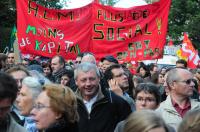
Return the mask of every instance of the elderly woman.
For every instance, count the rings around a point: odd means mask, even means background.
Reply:
[[[35,125],[35,123],[32,118],[30,114],[31,110],[32,110],[33,106],[35,100],[42,90],[42,87],[40,83],[37,78],[31,77],[27,77],[23,79],[22,84],[22,88],[20,90],[16,100],[17,104],[18,107],[21,115],[24,116],[25,116],[25,121],[24,126],[27,130],[29,132],[36,132],[38,131]]]
[[[50,84],[43,87],[43,90],[38,97],[35,104],[33,109],[31,112],[36,123],[37,128],[42,131],[45,132],[77,132],[78,130],[77,121],[78,123],[77,103],[76,97],[75,95],[69,87],[63,87],[62,85],[54,84]]]

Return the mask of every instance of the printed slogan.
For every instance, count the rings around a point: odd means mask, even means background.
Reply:
[[[19,47],[22,53],[28,53],[30,54],[51,57],[57,54],[61,55],[67,59],[73,59],[81,52],[92,52],[98,60],[108,54],[114,56],[121,60],[141,60],[162,58],[164,47],[166,40],[166,34],[167,30],[169,9],[171,2],[170,0],[162,0],[153,4],[142,6],[125,9],[101,5],[96,3],[92,3],[81,8],[65,10],[48,9],[37,4],[31,0],[17,0],[17,19],[18,41]]]

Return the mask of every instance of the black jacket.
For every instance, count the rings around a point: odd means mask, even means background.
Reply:
[[[116,126],[117,123],[125,119],[131,112],[131,110],[129,104],[123,99],[112,92],[107,90],[108,91],[104,91],[104,96],[100,89],[97,97],[97,101],[93,104],[92,109],[90,115],[88,112],[80,96],[80,93],[76,93],[79,95],[78,100],[78,105],[79,121],[78,126],[79,124],[79,131],[82,132],[114,132],[114,130]]]
[[[80,132],[78,130],[78,126],[77,122],[75,123],[70,123],[68,122],[63,120],[59,120],[59,121],[55,123],[50,126],[45,130],[41,132]]]

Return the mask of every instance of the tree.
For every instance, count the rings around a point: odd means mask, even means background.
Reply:
[[[179,38],[182,36],[183,32],[187,32],[189,34],[189,38],[192,40],[193,44],[196,48],[199,48],[200,40],[200,26],[199,22],[200,18],[200,0],[172,0],[172,3],[169,18],[169,29],[168,34],[174,39],[176,44],[180,44],[182,40]]]
[[[0,0],[0,21],[1,19],[0,24],[0,51],[1,53],[4,49],[9,43],[9,35],[15,23],[16,17],[15,1],[13,0],[5,0],[7,1],[2,0],[1,2]]]
[[[32,0],[37,2],[36,3],[48,8],[55,9],[61,9],[62,7],[62,6],[59,2],[59,0]]]

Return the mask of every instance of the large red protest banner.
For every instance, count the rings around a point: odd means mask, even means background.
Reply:
[[[154,59],[162,57],[165,41],[166,43],[166,36],[168,21],[168,16],[171,0],[162,0],[153,4],[142,6],[125,9],[115,8],[108,6],[104,6],[96,3],[92,3],[84,7],[75,9],[65,10],[57,10],[45,8],[37,4],[31,0],[17,0],[17,21],[18,39],[19,47],[22,53],[26,53],[50,57],[59,54],[63,56],[67,59],[74,59],[79,52],[93,52],[98,60],[99,59],[108,54],[118,57],[118,59],[124,59],[128,58],[132,60],[137,60]]]

